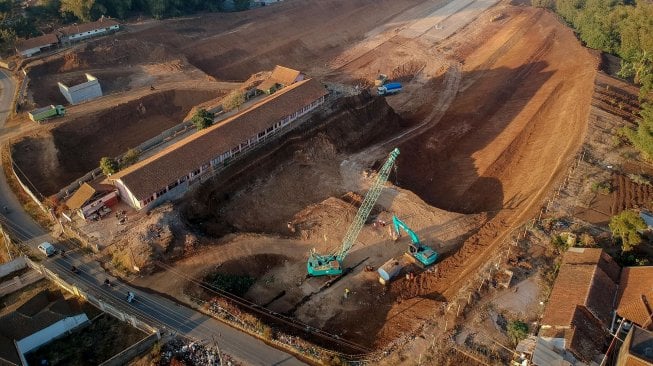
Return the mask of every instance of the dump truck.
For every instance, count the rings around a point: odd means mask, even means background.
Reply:
[[[29,117],[32,121],[39,122],[49,119],[64,116],[66,111],[62,105],[52,105],[36,109],[28,113]]]
[[[377,88],[377,91],[378,95],[388,95],[395,94],[401,91],[402,90],[402,86],[401,84],[397,82],[392,82],[394,83],[389,83],[384,85]]]

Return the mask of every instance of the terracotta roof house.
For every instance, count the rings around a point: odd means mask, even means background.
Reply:
[[[308,79],[296,83],[254,104],[250,107],[214,125],[193,134],[167,147],[158,153],[108,177],[106,181],[117,187],[123,200],[136,209],[151,207],[160,202],[179,197],[185,193],[191,185],[217,172],[238,156],[290,130],[297,125],[293,122],[323,103],[327,92],[324,86],[316,80]]]
[[[256,87],[256,89],[262,92],[267,94],[271,94],[280,89],[287,86],[291,85],[304,79],[304,75],[300,71],[277,65],[273,70],[271,76]]]
[[[103,17],[94,22],[90,22],[81,24],[77,24],[58,29],[59,39],[62,44],[67,44],[81,40],[111,33],[120,30],[120,25],[117,21]]]
[[[616,366],[653,366],[653,333],[635,326],[633,326],[630,330],[619,351]]]
[[[76,301],[67,301],[59,291],[53,292],[44,290],[28,300],[14,310],[4,312],[0,319],[0,365],[23,365],[27,364],[24,358],[25,354],[86,323],[89,319]]]
[[[46,34],[44,35],[19,41],[17,45],[16,50],[20,56],[26,57],[30,57],[42,51],[53,47],[58,45],[59,41],[55,34]]]
[[[617,311],[617,315],[645,329],[653,330],[653,266],[642,266],[640,267],[626,267],[622,270],[619,289]]]
[[[539,336],[543,337],[564,339],[565,348],[577,358],[584,361],[590,360],[603,349],[605,339],[601,335],[607,335],[607,330],[611,323],[613,307],[616,301],[617,283],[619,279],[620,267],[608,254],[597,248],[570,248],[564,255],[562,263],[542,319]]]

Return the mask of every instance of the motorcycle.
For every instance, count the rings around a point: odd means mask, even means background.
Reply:
[[[133,303],[135,300],[135,294],[133,292],[129,291],[127,294],[126,301],[129,303]]]

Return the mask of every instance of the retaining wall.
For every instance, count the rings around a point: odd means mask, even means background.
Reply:
[[[19,257],[7,263],[0,265],[0,277],[3,277],[15,271],[22,269],[26,267],[26,263],[24,257]]]
[[[133,345],[119,353],[114,356],[108,360],[100,364],[100,366],[118,366],[127,364],[131,360],[136,357],[139,356],[147,351],[158,341],[160,337],[159,338],[156,333],[150,335]]]

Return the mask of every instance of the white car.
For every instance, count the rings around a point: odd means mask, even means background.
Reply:
[[[39,245],[38,244],[38,249],[44,254],[48,257],[52,256],[52,255],[56,254],[56,250],[54,246],[48,242],[44,242]]]

